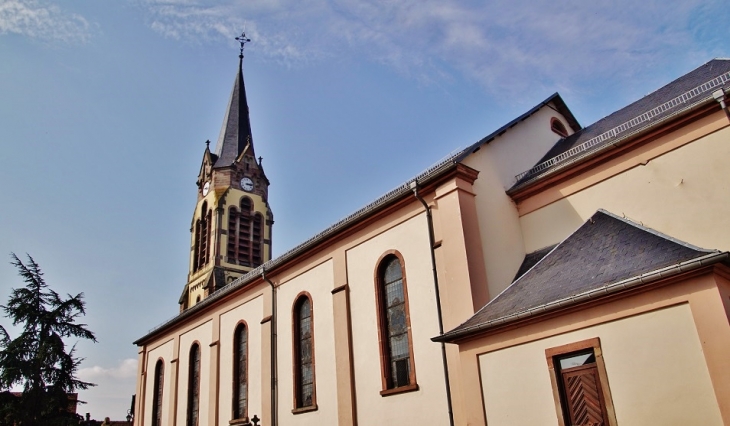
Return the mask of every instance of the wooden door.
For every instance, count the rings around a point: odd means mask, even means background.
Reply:
[[[608,424],[597,368],[595,363],[564,369],[561,373],[563,385],[566,416],[569,426],[607,426]]]

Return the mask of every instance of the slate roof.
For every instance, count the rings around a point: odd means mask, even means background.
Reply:
[[[558,244],[555,244],[533,252],[526,254],[524,259],[518,271],[515,276],[513,281],[520,277],[529,270],[543,258],[553,250]]]
[[[712,99],[712,93],[722,87],[725,91],[730,90],[730,59],[714,59],[675,80],[652,93],[585,128],[557,142],[549,152],[530,170],[517,176],[517,182],[510,191],[517,189],[550,173],[615,143],[616,141],[641,131],[689,109],[699,103]],[[716,79],[712,84],[704,84]]]
[[[242,69],[242,56],[240,56],[238,72],[236,76],[221,130],[214,152],[217,158],[213,168],[227,167],[231,165],[238,157],[250,141],[250,154],[255,158],[253,150],[253,144],[250,120]]]
[[[701,249],[676,240],[602,210],[599,210],[575,232],[558,245],[501,293],[464,323],[436,340],[446,341],[548,310],[552,307],[562,307],[587,300],[586,294],[608,288],[614,284],[672,266],[715,255],[721,260],[727,259],[727,253]],[[606,295],[607,290],[597,294]]]

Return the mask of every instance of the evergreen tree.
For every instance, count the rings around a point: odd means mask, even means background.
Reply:
[[[85,304],[82,293],[62,298],[45,283],[41,269],[30,255],[25,265],[15,254],[11,254],[12,262],[25,282],[25,287],[12,290],[7,305],[1,306],[5,314],[22,332],[13,340],[6,329],[0,325],[0,398],[0,425],[31,426],[53,426],[78,425],[80,417],[68,410],[71,402],[68,395],[95,385],[76,379],[76,372],[82,359],[75,356],[75,345],[67,348],[63,338],[87,339],[96,342],[95,335],[87,329],[86,324],[77,324],[77,318],[85,314]],[[10,389],[16,386],[23,387],[22,395],[11,394]]]

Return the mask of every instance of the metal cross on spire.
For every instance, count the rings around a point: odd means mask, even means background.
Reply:
[[[241,32],[243,33],[239,36],[235,38],[240,44],[240,58],[243,58],[244,44],[252,41],[250,39],[246,37],[245,32]]]

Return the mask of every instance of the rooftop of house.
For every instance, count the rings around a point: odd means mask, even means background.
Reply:
[[[516,184],[510,191],[516,190],[553,172],[564,168],[590,155],[614,144],[621,140],[674,117],[698,104],[712,99],[715,91],[722,89],[726,92],[730,89],[730,59],[713,59],[690,72],[623,108],[557,142],[534,167],[516,176]]]
[[[436,340],[449,341],[512,322],[590,300],[685,271],[693,264],[700,266],[712,261],[727,261],[728,253],[698,248],[672,238],[603,210],[599,210],[577,230],[552,249],[544,249],[526,256],[521,271],[525,271],[513,283],[465,322]]]

